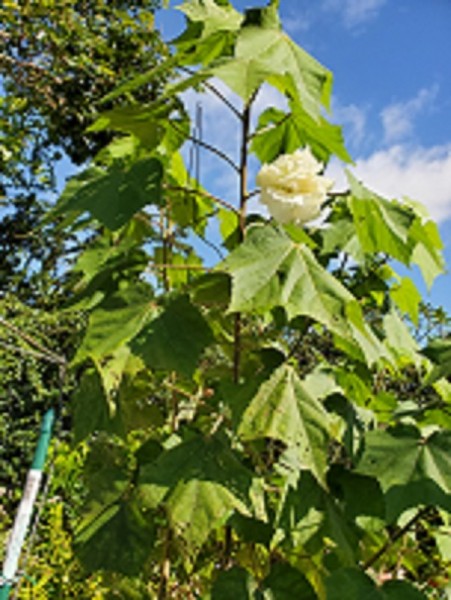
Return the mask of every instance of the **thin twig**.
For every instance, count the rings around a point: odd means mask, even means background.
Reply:
[[[212,271],[212,269],[203,265],[186,265],[166,263],[149,263],[147,268],[151,270],[169,269],[178,270],[197,270],[208,271],[206,272]]]
[[[202,85],[213,93],[241,120],[242,116],[239,110],[225,97],[223,93],[218,90],[216,86],[211,83],[207,81],[203,81]],[[186,67],[179,67],[180,70],[190,75],[194,75],[195,71]]]
[[[63,365],[66,365],[66,361],[64,357],[59,356],[52,351],[46,348],[32,336],[24,332],[16,326],[10,323],[0,316],[0,325],[7,329],[23,340],[44,355],[46,355],[50,361]]]
[[[203,190],[189,188],[182,186],[175,186],[167,184],[164,184],[164,188],[170,191],[177,191],[195,195],[198,194],[212,200],[217,203],[231,211],[238,214],[237,209],[231,204],[226,201]]]
[[[200,140],[189,134],[186,139],[192,141],[213,153],[226,162],[237,172],[241,172],[239,168],[230,157],[215,147],[202,140]],[[176,125],[174,121],[169,121],[173,128],[183,135],[185,135],[184,131]]]
[[[420,519],[427,515],[431,507],[426,507],[421,510],[413,517],[406,523],[406,525],[394,533],[386,543],[372,556],[364,563],[362,567],[364,571],[368,570],[371,567],[384,555],[386,551],[392,547],[394,543],[410,530],[412,526],[416,524]]]

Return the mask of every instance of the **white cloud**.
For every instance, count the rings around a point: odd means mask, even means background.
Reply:
[[[362,143],[365,137],[365,133],[367,121],[367,112],[366,108],[360,107],[354,104],[343,105],[334,97],[332,111],[335,122],[344,127],[346,140],[350,144],[357,148]]]
[[[382,110],[380,114],[384,131],[384,138],[386,142],[390,143],[404,139],[412,134],[414,130],[414,122],[416,117],[422,112],[431,108],[438,92],[438,86],[435,85],[430,88],[424,88],[420,90],[415,97],[405,102],[394,103]]]
[[[311,28],[312,24],[312,17],[308,15],[305,12],[300,14],[298,13],[291,13],[283,17],[283,25],[286,31],[292,35],[306,32]]]
[[[385,150],[378,151],[366,158],[356,159],[356,166],[351,170],[366,186],[385,197],[392,198],[401,198],[406,196],[424,204],[428,210],[432,218],[438,222],[442,222],[451,217],[451,145],[447,145],[425,148],[420,146],[414,147],[407,145],[395,145]],[[338,163],[333,163],[327,174],[335,179],[337,189],[345,188],[345,179],[342,168]]]
[[[378,13],[387,0],[323,0],[323,9],[340,13],[345,25],[350,28],[353,28],[362,24],[376,17]]]

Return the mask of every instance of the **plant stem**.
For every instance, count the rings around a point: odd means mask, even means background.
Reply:
[[[171,564],[169,556],[169,547],[171,539],[171,533],[169,527],[166,531],[164,543],[163,553],[163,557],[162,562],[160,568],[160,580],[157,598],[160,600],[165,600],[168,596],[167,597],[168,586],[170,575]]]
[[[394,544],[394,543],[410,530],[420,519],[427,515],[430,509],[429,507],[426,507],[421,510],[408,521],[405,526],[400,529],[394,533],[386,543],[372,556],[363,564],[362,569],[365,571],[374,565]]]
[[[246,216],[247,187],[248,171],[247,163],[248,151],[248,142],[250,122],[250,110],[253,99],[252,97],[244,108],[242,115],[242,137],[240,155],[240,165],[239,169],[240,183],[239,218],[239,234],[240,242],[244,240],[245,236]],[[241,329],[242,321],[240,313],[236,313],[234,325],[234,345],[233,368],[233,377],[234,383],[238,383],[240,374],[241,352]]]

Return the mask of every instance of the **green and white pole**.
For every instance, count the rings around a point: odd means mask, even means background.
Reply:
[[[36,449],[33,462],[28,472],[24,490],[7,546],[2,575],[0,578],[0,600],[8,600],[10,592],[15,581],[17,571],[23,544],[31,521],[34,506],[40,487],[42,476],[52,432],[55,415],[54,410],[50,409],[44,416],[42,422],[40,435]]]

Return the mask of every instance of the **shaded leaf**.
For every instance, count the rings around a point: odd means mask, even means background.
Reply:
[[[252,600],[255,598],[254,591],[257,587],[257,584],[250,574],[245,569],[238,567],[233,567],[232,569],[220,572],[212,587],[211,600],[229,600],[232,598],[235,600]]]
[[[112,412],[107,400],[100,375],[93,369],[89,369],[84,373],[74,394],[72,402],[73,404],[73,427],[74,441],[77,443],[88,437],[96,431],[106,431],[118,434],[123,433],[123,427],[119,416],[116,411]]]
[[[190,377],[197,367],[200,356],[205,349],[213,340],[211,330],[199,310],[192,304],[186,296],[181,296],[171,301],[162,313],[155,319],[149,323],[132,343],[132,348],[144,361],[151,369],[160,370],[176,371],[181,374]]]
[[[356,569],[348,568],[335,571],[326,580],[327,600],[342,600],[346,597],[346,600],[382,600],[382,597],[371,578],[361,571]]]
[[[309,582],[301,572],[290,565],[286,563],[277,563],[272,566],[269,574],[264,580],[262,585],[271,592],[271,600],[293,600],[293,598],[298,598],[304,600],[317,600],[317,595]]]
[[[451,340],[447,339],[437,339],[428,344],[428,346],[424,349],[422,351],[435,365],[433,369],[427,378],[427,383],[430,384],[442,378],[448,378],[451,374]]]
[[[335,554],[343,565],[355,565],[358,540],[357,531],[352,522],[348,520],[339,505],[330,493],[321,487],[309,472],[303,470],[296,486],[289,489],[283,504],[278,521],[278,526],[284,531],[286,536],[294,547],[302,547],[309,553],[325,552],[329,555]]]
[[[116,293],[110,297],[107,304],[91,312],[88,326],[83,340],[73,361],[75,365],[88,358],[99,359],[112,353],[136,336],[155,310],[155,302],[150,302],[148,297],[138,289],[130,289]]]
[[[156,529],[151,521],[143,516],[132,503],[117,502],[107,507],[92,521],[84,526],[78,533],[76,540],[76,552],[86,568],[90,571],[102,569],[133,575],[139,575],[155,543]]]

